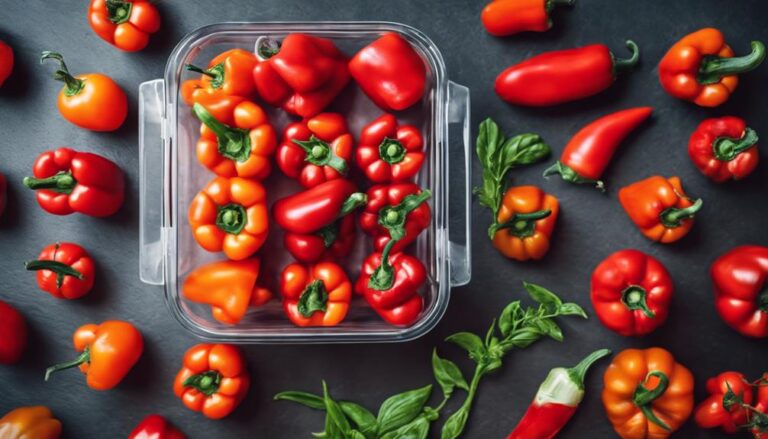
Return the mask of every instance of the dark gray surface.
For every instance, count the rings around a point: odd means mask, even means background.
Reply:
[[[555,14],[556,28],[547,34],[529,34],[506,39],[491,38],[483,31],[478,17],[484,0],[398,1],[344,0],[160,1],[164,26],[145,51],[134,55],[120,52],[94,36],[86,21],[87,0],[61,2],[0,0],[0,37],[13,45],[18,59],[13,76],[0,91],[0,169],[11,181],[9,212],[0,222],[0,297],[18,307],[30,323],[30,346],[20,365],[0,368],[0,414],[20,405],[47,404],[64,423],[66,438],[122,438],[150,411],[165,415],[194,438],[229,437],[302,438],[322,428],[322,415],[289,403],[271,403],[271,395],[285,389],[319,390],[321,377],[329,381],[333,394],[375,407],[389,394],[431,382],[430,351],[436,344],[443,355],[460,360],[464,354],[440,340],[459,330],[483,331],[506,303],[522,296],[521,280],[540,283],[591,310],[587,290],[593,266],[610,253],[621,248],[637,248],[657,256],[671,271],[677,288],[671,316],[663,328],[642,339],[623,338],[602,327],[595,317],[587,322],[563,321],[566,340],[562,345],[547,340],[508,356],[503,369],[483,382],[465,438],[502,438],[518,420],[550,367],[572,364],[595,348],[666,347],[696,374],[697,400],[703,399],[705,378],[732,368],[755,377],[768,367],[765,341],[749,341],[726,327],[715,314],[707,268],[717,254],[745,242],[767,245],[765,192],[768,168],[764,163],[747,181],[722,185],[710,184],[689,162],[686,150],[688,136],[703,117],[728,114],[743,116],[758,133],[768,133],[767,66],[744,76],[735,97],[719,109],[707,110],[667,97],[658,84],[655,66],[670,44],[689,32],[708,25],[722,28],[738,54],[747,50],[750,39],[768,40],[765,22],[768,4],[760,0],[644,0],[578,0],[575,8]],[[215,423],[185,409],[172,393],[171,384],[184,351],[196,341],[170,317],[160,289],[143,285],[138,278],[138,218],[137,89],[139,82],[161,76],[168,53],[184,34],[202,25],[232,20],[391,20],[413,25],[428,34],[443,52],[451,79],[471,87],[473,125],[491,115],[509,134],[530,131],[541,133],[557,153],[579,127],[603,114],[630,106],[653,105],[654,119],[627,140],[605,176],[610,189],[607,194],[538,177],[544,166],[514,171],[514,182],[538,184],[561,199],[562,211],[551,252],[543,262],[522,264],[503,259],[485,238],[488,213],[477,208],[474,231],[474,276],[470,286],[453,290],[450,308],[439,326],[424,338],[406,344],[329,346],[246,346],[254,384],[242,406],[231,417]],[[510,108],[494,95],[491,84],[499,71],[509,64],[543,51],[604,41],[621,56],[625,38],[633,38],[642,48],[642,66],[601,96],[549,110]],[[102,220],[81,216],[57,217],[44,213],[20,184],[38,153],[62,145],[97,152],[115,160],[128,173],[127,205],[114,217]],[[46,384],[42,379],[45,366],[72,357],[70,333],[80,324],[118,318],[134,322],[145,334],[146,350],[137,367],[119,387],[106,393],[89,390],[78,372],[61,373]],[[41,50],[61,50],[74,72],[102,71],[114,77],[129,93],[130,119],[117,133],[97,134],[78,129],[62,119],[55,110],[55,95],[60,86],[50,79],[52,66],[40,67],[37,60]],[[677,245],[652,245],[633,227],[616,200],[617,188],[652,174],[680,175],[689,194],[705,198],[705,206],[691,234]],[[95,291],[80,301],[59,301],[37,290],[33,275],[23,271],[22,261],[35,257],[43,246],[58,239],[81,242],[99,262]],[[590,374],[586,401],[560,438],[615,437],[599,399],[605,361]],[[718,433],[699,431],[690,421],[676,437],[718,437]]]

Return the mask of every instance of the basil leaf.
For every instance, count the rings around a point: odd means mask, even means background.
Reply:
[[[441,439],[454,439],[460,436],[464,429],[468,418],[468,412],[463,407],[450,416],[443,426],[441,434]]]
[[[430,423],[426,418],[420,416],[411,422],[393,431],[387,433],[380,437],[380,439],[426,439],[429,431]]]
[[[502,145],[499,159],[504,173],[511,168],[519,166],[533,164],[538,162],[550,155],[551,149],[538,134],[534,134],[528,133],[515,136],[509,139]],[[503,179],[503,175],[499,176]]]
[[[351,420],[366,437],[375,436],[378,425],[375,416],[367,409],[355,403],[346,401],[341,401],[339,404],[343,412],[349,420]]]
[[[492,119],[488,118],[481,122],[476,143],[476,152],[481,163],[485,169],[493,170],[496,165],[495,160],[499,146],[504,142],[504,137],[496,123]]]
[[[351,427],[339,404],[331,398],[328,389],[327,384],[323,380],[323,397],[327,414],[326,418],[326,431],[328,428],[328,420],[334,426],[336,430],[342,433],[345,438],[350,431]]]
[[[532,299],[546,307],[548,311],[556,311],[562,304],[562,300],[552,292],[541,286],[532,283],[524,282],[524,286]]]
[[[347,434],[346,438],[351,439],[367,439],[367,438],[364,434],[357,430],[352,430]]]
[[[481,339],[475,334],[467,332],[461,332],[452,335],[446,338],[446,341],[453,343],[465,349],[468,353],[470,357],[477,361],[478,361],[486,354],[486,349]]]
[[[275,395],[273,399],[276,400],[289,401],[301,404],[316,410],[325,410],[325,404],[322,397],[310,393],[298,391],[287,391],[285,392],[281,392]]]
[[[502,312],[498,321],[498,326],[501,333],[506,338],[512,330],[517,326],[522,313],[521,302],[518,300],[507,305]]]
[[[542,334],[535,328],[527,328],[517,333],[513,334],[507,341],[512,347],[519,348],[523,348],[527,347],[541,338]]]
[[[433,350],[432,363],[433,371],[435,378],[442,390],[445,398],[449,398],[452,394],[455,387],[468,390],[468,385],[461,371],[457,365],[450,360],[439,358],[436,349]]]
[[[553,320],[549,319],[541,319],[536,322],[536,325],[540,332],[549,336],[557,341],[563,341],[563,335],[562,331],[559,327]]]
[[[394,430],[410,422],[418,416],[431,395],[432,384],[421,388],[401,393],[393,396],[384,401],[380,407],[377,419],[380,434]]]
[[[559,306],[558,310],[558,314],[562,316],[566,316],[571,315],[581,316],[582,318],[587,319],[588,317],[586,313],[582,307],[575,303],[564,303]]]

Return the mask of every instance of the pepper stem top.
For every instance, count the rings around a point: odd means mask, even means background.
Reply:
[[[59,53],[50,51],[44,51],[43,50],[40,61],[42,65],[46,59],[53,59],[59,62],[59,68],[54,73],[54,79],[65,82],[65,96],[73,96],[79,93],[84,88],[84,81],[75,77],[69,73],[67,66],[64,61],[63,55]]]
[[[741,57],[733,57],[727,58],[714,56],[705,58],[702,62],[700,66],[697,79],[700,84],[710,84],[719,82],[725,76],[733,75],[750,71],[756,68],[762,63],[766,56],[766,49],[764,44],[759,41],[751,41],[751,53]]]
[[[629,58],[623,59],[614,57],[613,60],[614,71],[614,75],[619,72],[629,70],[635,66],[636,66],[639,61],[639,47],[635,42],[631,40],[627,40],[626,43],[627,48],[630,50],[631,54]]]

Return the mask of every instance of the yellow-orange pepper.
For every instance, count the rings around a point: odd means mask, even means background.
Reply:
[[[252,77],[253,70],[258,60],[253,53],[242,49],[230,49],[213,58],[205,69],[189,64],[185,65],[186,69],[201,74],[200,79],[185,81],[181,88],[186,91],[182,95],[185,102],[190,105],[197,102],[200,97],[211,94],[221,97],[230,96],[251,97],[255,92],[255,84]]]
[[[267,237],[269,226],[266,192],[263,186],[255,180],[237,177],[231,178],[217,177],[210,182],[193,200],[189,208],[189,221],[194,237],[200,246],[209,251],[215,252],[222,251],[229,259],[242,260],[251,256],[260,249]]]
[[[296,263],[290,264],[283,270],[280,282],[284,311],[291,321],[298,326],[334,326],[339,324],[347,314],[352,296],[352,285],[342,267],[333,262],[326,261],[309,266]]]
[[[60,421],[53,417],[52,413],[47,407],[41,406],[31,406],[27,407],[19,407],[9,412],[0,419],[0,438],[5,439],[56,439],[60,437],[62,427]]]
[[[547,252],[550,246],[550,238],[556,223],[559,211],[559,204],[557,199],[534,186],[520,186],[509,188],[505,193],[497,217],[496,222],[489,231],[495,248],[499,250],[504,256],[521,261],[541,259]]]
[[[668,437],[687,420],[693,410],[694,398],[693,392],[694,384],[694,377],[687,368],[676,362],[671,353],[661,348],[643,349],[627,349],[616,356],[604,374],[604,387],[602,398],[607,415],[618,435],[624,439],[663,439]]]

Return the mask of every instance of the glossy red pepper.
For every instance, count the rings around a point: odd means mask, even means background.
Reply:
[[[67,215],[76,212],[97,217],[109,216],[117,212],[123,204],[125,183],[123,173],[115,163],[97,154],[76,151],[69,148],[64,147],[42,153],[35,161],[32,169],[34,178],[24,177],[24,184],[29,188],[35,190],[38,203],[47,212],[58,215]]]
[[[768,284],[766,280],[768,276],[768,247],[753,245],[745,245],[733,249],[722,255],[711,265],[710,272],[714,284],[715,296],[715,307],[721,318],[730,326],[744,336],[756,338],[768,338]]]
[[[751,420],[752,426],[750,426],[750,431],[753,435],[755,439],[768,439],[768,372],[766,372],[756,384],[756,398],[753,409],[750,411],[752,419]]]
[[[151,414],[144,418],[129,435],[127,439],[186,439],[186,436],[179,430],[172,425],[162,416],[155,414]]]
[[[384,110],[404,110],[420,101],[424,93],[426,81],[426,67],[421,57],[406,40],[396,33],[387,33],[382,36],[359,51],[349,63],[349,70],[352,76],[361,88],[371,100]]]
[[[701,428],[720,428],[727,433],[735,433],[748,422],[749,413],[745,408],[733,401],[728,401],[725,397],[729,390],[745,404],[753,404],[753,391],[752,387],[744,375],[738,372],[728,371],[720,374],[707,380],[706,385],[707,391],[710,395],[695,408],[694,417],[696,424]]]
[[[13,307],[0,299],[0,364],[13,364],[19,361],[27,344],[27,326],[24,317]]]
[[[599,189],[604,190],[604,184],[600,179],[618,147],[627,136],[652,114],[652,107],[637,107],[613,113],[602,117],[587,125],[574,135],[566,146],[559,160],[544,172],[544,176],[559,174],[567,182],[580,184],[595,184]]]
[[[588,370],[594,362],[610,354],[610,350],[602,349],[592,353],[575,366],[567,369],[563,367],[552,369],[547,377],[540,386],[532,402],[522,418],[507,439],[552,439],[563,428],[575,413],[585,394],[584,380]]]
[[[373,186],[369,189],[367,195],[368,201],[360,217],[360,223],[362,230],[374,238],[374,246],[377,251],[382,251],[392,237],[396,242],[392,250],[393,253],[398,253],[417,239],[420,233],[429,226],[431,219],[431,211],[427,201],[431,195],[430,190],[421,190],[418,185],[410,183],[398,183],[394,184]]]
[[[629,39],[626,44],[632,53],[630,59],[617,59],[605,45],[598,44],[572,49],[549,52],[535,56],[506,69],[496,78],[495,91],[504,100],[512,104],[528,106],[548,106],[576,100],[591,96],[605,90],[615,81],[617,73],[630,68],[637,64],[639,57],[639,47]]]
[[[626,249],[614,253],[600,263],[593,271],[591,285],[591,299],[597,315],[604,326],[624,336],[636,336],[648,334],[664,323],[668,315],[674,287],[670,274],[658,260],[638,250]]]
[[[757,133],[752,129],[746,126],[746,122],[740,118],[731,116],[707,119],[701,122],[690,138],[688,148],[689,155],[695,166],[705,175],[715,182],[723,182],[731,179],[738,180],[747,176],[756,168],[759,160],[758,139]]]
[[[57,298],[64,299],[77,299],[87,294],[92,289],[95,279],[95,265],[93,260],[84,248],[77,244],[64,242],[52,244],[45,247],[36,260],[25,263],[26,269],[37,271],[37,281],[39,288]]]
[[[13,69],[14,63],[14,54],[12,48],[7,44],[0,39],[0,88],[5,81],[11,74]]]
[[[483,25],[488,33],[495,36],[507,36],[526,31],[543,32],[549,30],[552,26],[551,13],[558,5],[573,5],[576,0],[493,0],[482,11],[481,18]]]
[[[346,122],[342,115],[335,113],[322,113],[305,121],[290,124],[285,130],[283,139],[276,153],[276,161],[279,167],[288,177],[296,179],[307,189],[330,180],[342,178],[346,176],[352,156],[352,151],[354,140],[348,130]]]
[[[333,223],[339,218],[349,213],[366,202],[366,195],[357,191],[356,186],[348,180],[336,179],[281,199],[274,203],[272,210],[275,221],[285,231],[298,234],[312,234]]]
[[[337,220],[313,233],[303,234],[288,232],[283,233],[283,243],[286,250],[298,261],[304,263],[310,263],[329,258],[339,258],[348,255],[353,248],[356,238],[356,232],[354,215],[348,213]]]
[[[376,183],[402,182],[411,180],[416,176],[423,163],[425,158],[423,138],[419,129],[412,125],[400,125],[394,115],[384,114],[364,127],[360,137],[359,146],[356,151],[357,163],[371,182]]]
[[[290,34],[279,43],[269,39],[264,39],[257,43],[257,54],[260,58],[253,71],[253,78],[260,97],[269,104],[280,107],[289,113],[304,117],[311,117],[319,113],[329,105],[347,84],[350,78],[346,56],[328,39],[301,34]]]
[[[388,323],[399,326],[408,326],[414,323],[423,309],[424,303],[419,291],[426,281],[426,269],[421,261],[414,257],[403,253],[390,254],[395,241],[391,241],[385,247],[383,252],[375,252],[369,255],[364,261],[360,275],[355,285],[355,291],[364,297],[371,307]]]

